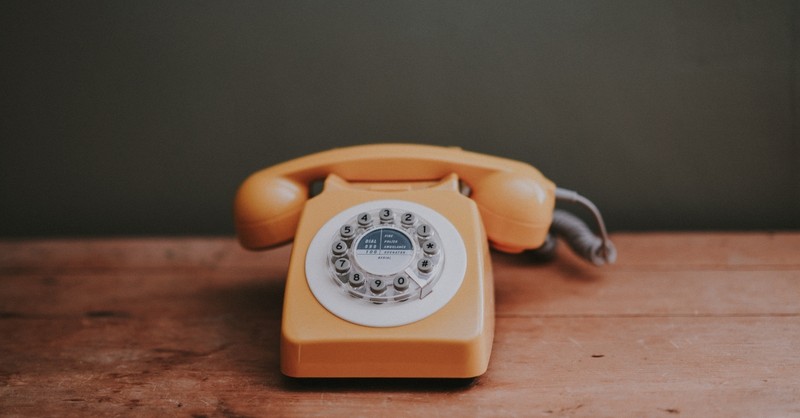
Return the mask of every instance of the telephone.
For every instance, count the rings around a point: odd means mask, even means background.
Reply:
[[[558,188],[530,164],[446,147],[402,144],[378,144],[340,148],[298,158],[254,173],[239,187],[234,204],[235,225],[240,244],[249,249],[264,249],[294,240],[285,289],[281,337],[281,371],[292,377],[434,377],[467,378],[482,375],[487,369],[493,340],[494,324],[493,278],[488,244],[500,251],[516,254],[525,250],[553,251],[553,232],[562,234],[574,249],[595,263],[613,262],[615,255],[597,208],[580,195]],[[553,209],[558,198],[583,204],[593,212],[602,236],[597,238],[578,218]],[[310,183],[325,180],[322,192],[309,199]]]

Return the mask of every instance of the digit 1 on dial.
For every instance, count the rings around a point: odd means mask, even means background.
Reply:
[[[420,237],[425,238],[429,237],[432,233],[431,228],[429,225],[425,224],[421,224],[417,229],[417,233]]]

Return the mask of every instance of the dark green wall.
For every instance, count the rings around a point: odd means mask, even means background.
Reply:
[[[0,236],[195,234],[232,234],[230,205],[237,184],[253,170],[303,154],[339,146],[375,142],[412,142],[451,145],[531,162],[560,185],[581,191],[602,207],[611,230],[670,229],[780,229],[800,227],[799,52],[799,1],[581,1],[509,2],[487,1],[243,2],[177,1],[79,2],[4,1],[0,9],[0,106]]]

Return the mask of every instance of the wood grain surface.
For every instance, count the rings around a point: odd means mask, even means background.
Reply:
[[[442,416],[731,417],[800,417],[800,233],[650,233],[613,235],[620,254],[617,265],[596,269],[561,248],[557,260],[543,263],[525,255],[493,254],[497,304],[495,344],[488,372],[475,380],[369,379],[290,380],[279,373],[278,344],[283,287],[290,247],[258,253],[245,252],[230,238],[69,239],[0,242],[0,416],[176,416],[199,417],[316,416]]]

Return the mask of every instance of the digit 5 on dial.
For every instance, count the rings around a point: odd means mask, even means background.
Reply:
[[[553,207],[560,190],[533,167],[521,162],[448,148],[417,145],[385,144],[341,148],[306,156],[256,172],[239,187],[234,206],[236,230],[241,244],[248,249],[262,249],[294,240],[285,291],[281,338],[281,370],[288,376],[301,377],[476,377],[487,370],[493,339],[494,321],[493,281],[488,243],[499,250],[512,253],[546,247],[559,223]],[[613,261],[613,251],[599,217],[603,238],[599,247],[587,250],[597,259]],[[309,199],[309,183],[325,179],[322,193]]]

